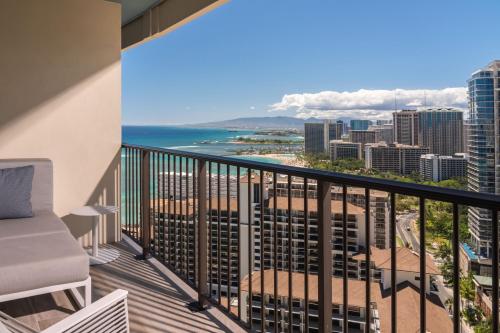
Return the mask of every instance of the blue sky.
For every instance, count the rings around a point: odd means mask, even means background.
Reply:
[[[250,116],[300,116],[382,118],[387,117],[396,97],[397,107],[417,107],[425,105],[466,107],[465,84],[471,72],[500,57],[499,27],[500,0],[343,1],[331,0],[233,0],[171,33],[123,52],[123,123],[128,124],[183,124]]]

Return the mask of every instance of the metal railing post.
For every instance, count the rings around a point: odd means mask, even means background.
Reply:
[[[142,149],[141,152],[141,211],[141,225],[143,237],[141,246],[142,244],[143,251],[142,255],[135,257],[138,259],[147,259],[151,258],[150,248],[151,246],[151,214],[150,191],[150,151]]]
[[[331,215],[331,183],[323,181],[318,181],[318,228],[319,240],[318,244],[319,250],[319,284],[318,288],[319,306],[319,332],[332,332],[332,244]]]
[[[202,160],[198,160],[198,173],[197,177],[198,183],[198,250],[197,256],[198,258],[198,299],[199,307],[204,308],[207,300],[207,253],[208,249],[207,234],[207,174],[206,161]]]

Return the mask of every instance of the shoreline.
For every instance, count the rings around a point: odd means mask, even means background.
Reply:
[[[278,160],[284,165],[292,166],[297,167],[305,167],[305,164],[297,158],[295,154],[289,153],[285,153],[281,154],[277,153],[271,153],[267,154],[242,154],[242,156],[253,157],[259,157],[270,158]]]

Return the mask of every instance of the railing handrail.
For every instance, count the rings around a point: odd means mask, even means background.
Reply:
[[[122,147],[132,148],[146,150],[202,160],[209,162],[233,165],[254,170],[260,170],[310,179],[315,180],[341,184],[349,186],[402,194],[434,200],[490,209],[500,209],[500,196],[494,194],[473,192],[469,191],[413,183],[409,183],[393,180],[364,176],[354,175],[308,168],[282,165],[271,163],[246,160],[235,158],[198,153],[179,150],[156,147],[123,143]]]

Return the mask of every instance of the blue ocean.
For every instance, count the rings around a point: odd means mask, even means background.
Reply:
[[[250,148],[259,148],[265,145],[233,143],[237,137],[248,137],[257,138],[262,137],[254,131],[246,130],[212,129],[208,128],[191,128],[167,126],[122,126],[122,139],[123,143],[149,146],[165,148],[223,156],[229,156],[272,163],[281,163],[278,159],[268,158],[270,157],[236,155],[238,150]],[[269,135],[265,138],[272,138]]]

